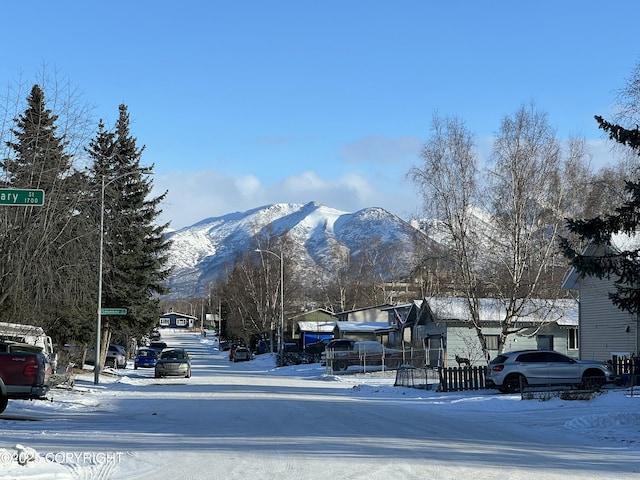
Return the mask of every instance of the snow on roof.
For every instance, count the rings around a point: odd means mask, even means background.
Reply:
[[[298,327],[301,332],[320,332],[318,333],[327,332],[333,332],[337,322],[324,322],[302,321],[298,321]]]
[[[610,242],[611,248],[617,253],[625,251],[633,251],[640,250],[640,233],[629,234],[623,233],[616,233],[611,236]],[[576,269],[572,267],[561,284],[561,288],[567,290],[579,288],[578,281],[581,276]],[[598,252],[602,250],[602,246],[590,242],[583,250],[583,255],[598,255]]]
[[[562,320],[564,325],[578,325],[578,304],[573,300],[566,299],[554,300],[535,299],[529,301],[519,318],[519,321],[535,323],[557,321],[559,325]],[[433,315],[441,320],[457,320],[470,321],[470,316],[466,298],[457,297],[430,297],[425,299]],[[506,316],[506,309],[501,299],[481,298],[480,303],[480,321],[502,321]]]
[[[166,313],[160,316],[162,317],[159,318],[168,318],[172,316],[177,317],[184,318],[188,318],[196,320],[198,318],[197,317],[177,312],[172,311]]]
[[[367,333],[374,332],[378,330],[390,328],[388,322],[353,322],[345,321],[343,322],[337,322],[336,326],[340,331],[345,332],[358,332]]]
[[[632,234],[619,233],[611,235],[611,246],[619,251],[630,251],[640,249],[640,234],[636,233]]]

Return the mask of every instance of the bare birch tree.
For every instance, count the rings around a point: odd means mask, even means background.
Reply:
[[[493,148],[492,163],[487,180],[493,222],[499,233],[489,244],[491,248],[486,259],[495,297],[501,300],[506,311],[497,345],[500,352],[509,335],[523,332],[523,327],[517,326],[517,321],[526,309],[530,313],[532,299],[546,296],[552,300],[559,295],[560,278],[556,278],[557,291],[551,292],[545,289],[555,270],[565,271],[564,262],[559,261],[557,238],[575,201],[574,191],[569,180],[585,168],[585,153],[581,142],[573,139],[564,150],[545,114],[532,105],[519,107],[513,115],[504,118]],[[544,319],[552,310],[552,301],[540,305],[539,315]]]
[[[549,124],[546,115],[531,106],[520,108],[513,116],[505,117],[495,141],[490,171],[480,172],[474,150],[473,137],[458,119],[442,120],[434,116],[433,135],[425,145],[421,155],[423,165],[410,170],[410,174],[422,193],[426,213],[435,220],[432,228],[443,235],[443,244],[448,247],[447,257],[453,266],[456,295],[466,299],[469,325],[475,331],[486,359],[489,353],[480,306],[482,297],[492,297],[504,312],[497,348],[501,352],[507,337],[517,333],[531,335],[531,329],[526,332],[517,325],[518,317],[532,313],[531,300],[538,297],[556,298],[558,291],[549,291],[550,284],[560,285],[560,272],[564,272],[566,266],[558,254],[557,236],[565,218],[576,203],[576,178],[587,171],[583,141],[570,140],[564,150]],[[543,317],[554,310],[552,301],[540,304],[536,313]]]
[[[443,235],[448,248],[447,256],[453,266],[456,282],[460,289],[460,294],[467,302],[470,324],[474,326],[483,350],[486,351],[486,343],[482,330],[479,298],[480,284],[478,267],[481,251],[481,238],[474,227],[473,212],[480,204],[479,190],[480,174],[473,136],[462,121],[457,118],[442,119],[434,114],[431,138],[426,142],[421,153],[422,165],[412,168],[409,174],[421,192],[426,214],[436,220],[430,233]]]

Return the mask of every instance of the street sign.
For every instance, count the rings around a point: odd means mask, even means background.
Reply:
[[[101,315],[126,315],[127,313],[127,309],[125,308],[102,308],[101,311]]]
[[[25,206],[40,206],[44,205],[44,190],[38,189],[12,189],[0,188],[0,205]]]

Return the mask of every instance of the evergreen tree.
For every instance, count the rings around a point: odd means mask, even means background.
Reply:
[[[60,331],[77,331],[86,317],[86,308],[91,297],[87,289],[86,249],[82,246],[86,231],[82,219],[77,214],[85,185],[83,175],[73,170],[71,155],[66,151],[67,143],[64,137],[57,134],[56,127],[57,115],[47,108],[43,90],[36,84],[29,94],[25,111],[14,120],[16,126],[11,130],[12,138],[5,143],[9,148],[9,156],[2,161],[4,177],[3,187],[45,190],[44,206],[6,207],[1,210],[2,226],[1,251],[0,310],[15,321],[40,324],[54,335]]]
[[[560,245],[564,255],[570,260],[570,264],[579,274],[600,278],[615,279],[616,291],[608,295],[618,308],[633,314],[640,314],[640,242],[632,242],[632,246],[621,251],[610,248],[613,235],[617,234],[638,235],[638,228],[640,221],[640,181],[626,181],[625,191],[628,198],[610,214],[601,215],[587,220],[575,219],[567,220],[568,230],[577,237],[578,241],[571,242],[568,238],[561,238]],[[640,155],[640,132],[638,128],[630,130],[623,127],[606,121],[601,116],[596,116],[599,127],[606,131],[611,139],[632,149],[635,153]],[[589,244],[603,248],[584,251],[578,248]]]
[[[158,207],[165,197],[167,192],[155,198],[150,198],[152,183],[144,175],[146,169],[141,168],[140,162],[144,147],[138,148],[134,137],[130,134],[128,109],[122,104],[119,108],[119,117],[113,132],[107,131],[103,123],[99,124],[97,135],[91,142],[87,151],[92,159],[93,190],[99,199],[104,188],[103,292],[102,307],[127,308],[127,316],[108,317],[103,324],[109,325],[111,332],[121,336],[144,334],[156,324],[160,314],[157,295],[165,293],[164,283],[170,272],[166,266],[169,244],[165,238],[164,232],[168,225],[156,225],[155,222],[161,212]]]

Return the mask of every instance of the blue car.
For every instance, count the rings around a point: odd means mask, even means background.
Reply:
[[[157,351],[151,348],[144,347],[139,349],[136,356],[134,360],[134,369],[141,368],[155,368],[157,360]]]

